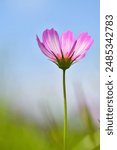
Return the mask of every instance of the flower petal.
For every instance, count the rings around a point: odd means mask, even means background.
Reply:
[[[81,54],[83,55],[79,55],[75,57],[72,57],[72,62],[76,62],[85,57],[86,54]]]
[[[69,54],[75,42],[75,38],[72,32],[71,31],[67,31],[67,32],[62,33],[62,35],[60,39],[60,43],[61,47],[64,57],[67,57]]]
[[[77,42],[74,49],[74,54],[72,60],[73,60],[77,58],[78,59],[82,59],[82,55],[83,57],[87,51],[88,51],[91,46],[93,42],[92,38],[87,34],[89,33],[81,33],[78,38],[77,41]]]
[[[43,42],[47,50],[48,48],[48,51],[52,51],[57,57],[58,54],[61,58],[62,56],[60,48],[59,38],[58,33],[53,29],[48,30],[50,29],[48,29],[43,32],[43,37],[42,35]]]
[[[36,39],[38,43],[38,45],[42,52],[48,57],[54,61],[56,60],[55,56],[49,51],[47,50],[43,43],[42,44],[38,36],[36,36]]]

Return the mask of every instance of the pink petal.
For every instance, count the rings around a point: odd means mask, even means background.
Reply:
[[[60,43],[61,47],[64,57],[68,57],[69,54],[75,42],[75,38],[72,32],[70,31],[66,31],[68,32],[64,32],[61,37],[60,39]]]
[[[48,48],[48,51],[52,51],[57,57],[58,54],[61,58],[62,56],[60,48],[59,37],[57,32],[53,29],[48,30],[48,29],[44,31],[43,34],[42,39],[43,37],[43,42],[47,50]]]
[[[78,59],[82,59],[81,55],[82,56],[84,56],[87,51],[88,51],[91,46],[93,42],[92,38],[87,34],[89,33],[81,33],[78,38],[77,41],[77,42],[74,49],[74,55],[72,59],[74,60],[77,56]]]
[[[72,62],[76,62],[85,57],[86,54],[81,54],[83,55],[79,55],[75,57],[72,57]]]
[[[49,51],[47,50],[43,43],[41,43],[40,38],[39,40],[38,36],[36,36],[36,39],[38,43],[38,45],[42,52],[48,57],[54,61],[56,60],[55,56]]]

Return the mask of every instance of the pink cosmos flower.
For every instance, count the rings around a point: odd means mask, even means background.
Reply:
[[[41,50],[48,58],[59,66],[59,68],[63,69],[64,70],[68,69],[74,62],[78,61],[84,57],[86,53],[89,49],[91,46],[93,42],[93,39],[89,36],[87,32],[84,32],[80,33],[80,34],[77,39],[76,39],[71,31],[69,31],[62,33],[62,35],[59,39],[59,36],[56,30],[52,29],[47,29],[43,32],[42,39],[43,42],[41,42],[37,35],[37,39],[38,45]]]

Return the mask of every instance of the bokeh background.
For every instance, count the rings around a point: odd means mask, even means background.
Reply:
[[[9,150],[9,145],[11,150],[18,149],[18,148],[23,149],[19,146],[25,145],[24,149],[40,149],[40,150],[49,149],[49,147],[44,147],[41,145],[45,145],[46,141],[41,139],[43,139],[48,130],[44,129],[44,133],[40,134],[40,128],[43,126],[51,126],[51,129],[60,125],[58,128],[62,130],[63,114],[63,105],[62,82],[62,72],[56,65],[51,62],[43,55],[38,47],[36,40],[36,33],[41,39],[42,32],[47,28],[55,28],[58,32],[60,36],[65,31],[70,30],[75,34],[76,38],[80,32],[88,32],[94,40],[94,43],[83,60],[73,65],[67,72],[66,80],[67,80],[68,113],[69,117],[69,126],[74,129],[73,134],[77,133],[75,129],[79,127],[77,117],[80,114],[85,114],[80,112],[87,112],[84,120],[89,117],[88,125],[91,124],[88,129],[87,132],[95,126],[97,133],[97,129],[99,126],[99,79],[99,61],[100,45],[99,41],[100,31],[100,5],[99,0],[96,1],[92,0],[87,1],[85,0],[62,1],[62,0],[57,1],[53,0],[0,0],[0,102],[1,106],[0,117],[0,146],[1,150]],[[34,143],[28,147],[28,144],[22,144],[27,143]],[[42,135],[39,143],[39,139],[38,135]],[[7,135],[12,135],[10,134],[14,133],[12,138]],[[96,146],[99,150],[99,142]],[[56,130],[51,132],[58,133]],[[8,147],[4,146],[7,142]],[[18,141],[13,142],[16,138]],[[37,127],[39,131],[37,135]],[[20,137],[18,133],[22,133]],[[91,122],[94,122],[93,126]],[[35,127],[32,127],[32,123]],[[55,140],[56,136],[53,136]],[[24,141],[22,140],[24,136]],[[14,147],[14,143],[16,143]]]

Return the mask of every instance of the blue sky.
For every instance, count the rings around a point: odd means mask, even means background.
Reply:
[[[29,91],[26,93],[32,92],[33,98],[35,91],[44,88],[43,83],[48,87],[52,84],[53,87],[55,85],[52,79],[55,79],[58,83],[61,77],[61,71],[44,56],[39,49],[37,45],[36,38],[36,33],[41,39],[42,32],[47,28],[55,28],[58,32],[60,36],[63,31],[70,30],[75,34],[76,38],[79,33],[87,31],[91,35],[94,40],[94,44],[88,52],[86,57],[78,63],[72,66],[68,72],[67,78],[72,81],[79,80],[81,82],[85,82],[86,89],[89,88],[88,83],[84,81],[89,80],[90,83],[95,84],[95,91],[92,92],[98,91],[99,94],[99,58],[100,46],[99,40],[100,33],[99,24],[100,26],[99,17],[100,7],[99,0],[88,0],[90,1],[82,0],[75,0],[71,1],[65,0],[57,0],[59,1],[51,0],[0,0],[0,65],[0,70],[1,78],[0,82],[7,94],[10,89],[10,95],[14,94],[14,88],[16,94],[20,87],[24,92]]]

